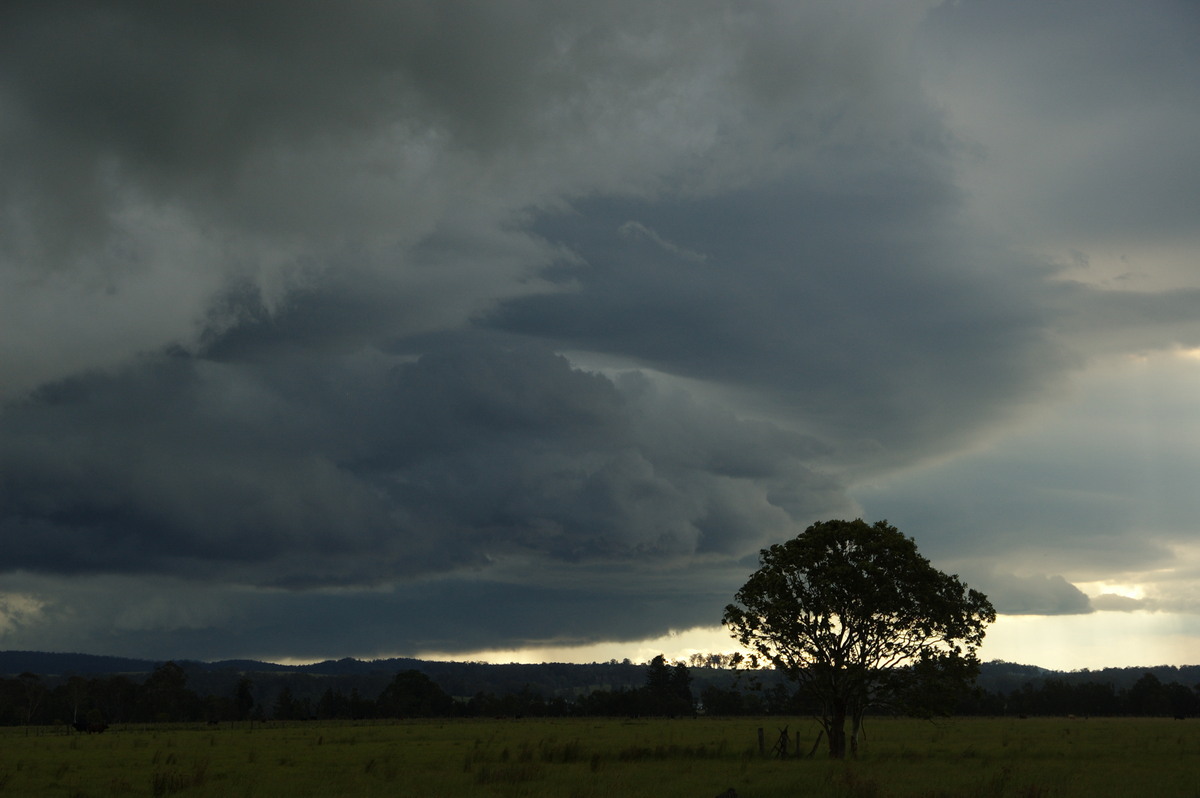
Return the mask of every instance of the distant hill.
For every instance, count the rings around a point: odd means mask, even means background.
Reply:
[[[42,676],[59,675],[74,675],[89,676],[119,673],[139,673],[152,671],[159,663],[155,661],[77,653],[57,653],[22,651],[0,651],[0,676],[14,676],[28,671]]]
[[[61,653],[26,651],[0,651],[0,676],[14,676],[27,671],[43,676],[97,675],[149,673],[167,660],[154,660],[75,653]],[[286,665],[256,660],[240,659],[209,662],[179,659],[173,660],[190,671],[292,672],[319,675],[350,675],[386,672],[391,673],[420,666],[421,660],[402,658],[367,661],[345,658],[306,665]]]
[[[474,662],[442,662],[403,658],[368,660],[346,658],[305,665],[288,665],[243,659],[208,662],[175,659],[188,673],[190,685],[202,692],[224,691],[242,674],[251,674],[258,683],[307,685],[309,691],[321,689],[334,682],[357,685],[366,693],[379,690],[398,672],[412,669],[421,671],[440,684],[450,695],[469,696],[481,692],[500,695],[530,688],[547,696],[575,696],[597,689],[614,690],[640,687],[645,681],[645,665],[613,662],[586,664],[549,663],[535,664],[490,664]],[[1200,684],[1200,666],[1161,666],[1061,672],[1030,665],[996,661],[983,664],[977,685],[992,693],[1010,694],[1031,684],[1035,689],[1052,678],[1075,684],[1090,682],[1113,684],[1117,689],[1126,689],[1148,672],[1164,683],[1180,683],[1192,688]],[[136,678],[150,673],[165,661],[71,653],[0,651],[0,676],[9,677],[30,671],[52,682],[75,675],[89,677],[123,673]],[[695,690],[709,684],[728,686],[736,674],[718,668],[692,668]]]

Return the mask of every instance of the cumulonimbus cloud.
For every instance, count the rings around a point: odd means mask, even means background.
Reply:
[[[916,0],[846,15],[844,3],[722,2],[498,3],[449,3],[192,5],[7,3],[0,24],[0,524],[11,591],[43,603],[5,634],[94,611],[76,630],[121,618],[127,646],[149,646],[157,633],[198,645],[224,623],[228,640],[296,637],[281,621],[300,609],[357,652],[379,631],[365,607],[403,615],[423,590],[443,599],[463,647],[564,635],[645,634],[712,621],[760,548],[820,518],[858,515],[866,481],[981,445],[1066,391],[1070,374],[1103,354],[1198,344],[1194,291],[1123,293],[1076,280],[998,223],[1009,193],[976,194],[975,177],[1012,172],[1001,130],[988,152],[952,79],[947,42],[984,41],[974,66],[988,73],[1008,34],[1048,11],[976,1],[951,5]],[[1001,612],[1086,613],[1087,598],[1062,577],[1004,577],[1029,566],[1017,557],[1069,556],[1099,528],[1039,516],[1071,506],[1076,520],[1104,514],[1116,491],[1081,508],[1044,498],[1039,510],[1009,499],[1027,485],[1004,469],[990,471],[984,499],[961,466],[962,480],[869,495],[929,524],[904,529],[925,549],[990,575]],[[993,92],[1019,140],[1057,141],[1094,110],[1085,91],[1053,115],[1053,137],[1028,135],[1041,113],[1004,85]],[[193,597],[201,584],[223,593],[189,614],[94,601],[114,584],[142,599],[154,583]],[[1147,540],[1107,526],[1096,568],[1137,552],[1143,564],[1168,558],[1171,529]],[[1073,235],[1127,208],[1066,162],[1063,185],[1085,186],[1094,217],[1067,219]],[[1083,31],[1087,54],[1140,12],[1114,2]],[[431,620],[407,639],[398,621],[386,627],[388,639],[454,648],[453,633]],[[1132,166],[1128,141],[1106,125],[1097,140]],[[1196,148],[1157,149],[1153,174]],[[495,608],[495,616],[472,626],[470,602]],[[1186,240],[1186,214],[1172,213],[1172,240]],[[1175,182],[1153,207],[1192,189]],[[1131,118],[1120,104],[1093,119]],[[1018,78],[1023,60],[994,73]]]

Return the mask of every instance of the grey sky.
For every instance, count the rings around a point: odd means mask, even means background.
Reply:
[[[1194,615],[1200,552],[1193,530],[1200,330],[1196,180],[1200,12],[1186,2],[612,2],[384,2],[8,3],[0,14],[0,415],[0,646],[159,656],[333,657],[632,641],[715,623],[762,548],[828,517],[887,518],[1013,617]],[[1200,646],[1190,637],[1174,657],[1196,661]]]

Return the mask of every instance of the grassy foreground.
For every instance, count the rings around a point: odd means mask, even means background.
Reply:
[[[390,723],[315,723],[221,727],[126,726],[93,736],[54,729],[0,729],[0,795],[89,797],[114,796],[242,796],[292,798],[307,796],[522,796],[554,798],[610,798],[630,796],[709,798],[733,787],[740,798],[940,796],[1020,797],[1119,796],[1200,796],[1200,722],[1151,719],[957,719],[934,723],[891,719],[867,720],[867,738],[859,761],[836,763],[823,758],[779,760],[758,755],[757,729],[762,726],[770,750],[785,722],[799,734],[806,754],[818,732],[812,720],[750,719],[620,720],[562,720],[417,721]]]

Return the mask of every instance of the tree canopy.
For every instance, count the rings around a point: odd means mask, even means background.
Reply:
[[[691,687],[692,678],[686,664],[679,662],[672,666],[667,661],[663,654],[657,654],[646,668],[646,682],[640,702],[641,710],[647,714],[672,716],[693,714],[694,705]]]
[[[871,526],[859,518],[853,521],[833,520],[814,524],[794,539],[762,550],[759,566],[725,610],[724,622],[741,644],[799,682],[816,704],[832,758],[846,755],[845,720],[851,719],[850,750],[855,752],[863,715],[869,707],[919,714],[940,711],[979,672],[976,651],[996,613],[986,596],[933,567],[917,550],[915,542],[882,520]]]
[[[378,701],[380,711],[383,716],[399,718],[412,717],[434,717],[449,713],[453,700],[427,675],[415,669],[399,672],[380,695]]]

